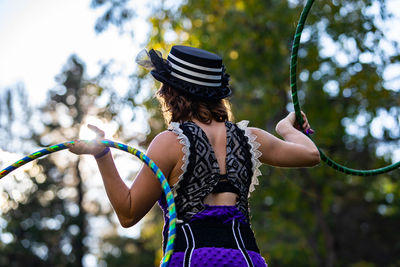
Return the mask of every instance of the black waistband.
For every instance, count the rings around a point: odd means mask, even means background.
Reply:
[[[238,195],[240,195],[240,191],[233,185],[232,185],[230,181],[226,180],[220,180],[214,188],[213,187],[212,193],[217,193],[230,192],[235,193]]]
[[[174,252],[183,252],[188,248],[188,239],[193,239],[195,244],[195,248],[210,247],[216,247],[238,249],[239,244],[244,245],[244,249],[259,253],[259,249],[256,242],[253,232],[248,224],[241,224],[237,221],[233,221],[229,223],[224,223],[213,220],[207,220],[203,221],[196,221],[189,223],[177,224],[177,229]]]

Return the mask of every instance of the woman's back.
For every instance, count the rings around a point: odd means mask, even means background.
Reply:
[[[226,127],[224,122],[219,122],[213,121],[209,124],[205,124],[195,120],[193,121],[204,131],[213,150],[217,161],[219,166],[220,174],[226,174]],[[210,193],[204,200],[204,204],[211,205],[217,205],[221,206],[223,205],[228,206],[232,206],[236,204],[238,196],[236,193],[228,192],[224,192],[220,193]]]
[[[168,130],[176,135],[175,144],[171,147],[179,147],[179,155],[177,159],[177,164],[174,170],[180,169],[179,173],[174,173],[169,177],[178,210],[185,219],[189,219],[196,213],[204,209],[204,205],[223,206],[236,206],[246,214],[248,208],[247,199],[250,187],[253,188],[254,172],[260,164],[254,163],[257,159],[252,148],[254,147],[253,140],[248,135],[247,126],[242,123],[238,125],[228,121],[224,122],[211,121],[211,123],[204,123],[195,120],[182,123],[172,122]],[[181,146],[176,146],[177,142]]]

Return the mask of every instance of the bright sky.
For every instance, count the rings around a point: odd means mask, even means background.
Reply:
[[[20,81],[24,82],[25,86],[28,90],[33,104],[42,103],[45,99],[46,91],[55,85],[54,77],[61,72],[62,67],[72,53],[77,54],[86,64],[89,77],[98,73],[100,61],[106,62],[112,59],[124,65],[126,73],[131,73],[135,66],[134,59],[139,49],[137,43],[144,43],[146,25],[142,22],[135,22],[141,24],[134,28],[144,30],[136,33],[134,42],[131,37],[119,35],[116,29],[112,28],[104,33],[97,35],[94,31],[94,23],[102,10],[90,10],[90,0],[19,0],[15,1],[7,0],[0,0],[0,89]]]

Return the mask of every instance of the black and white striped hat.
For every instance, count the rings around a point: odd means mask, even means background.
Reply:
[[[228,86],[229,82],[229,75],[225,73],[225,69],[220,56],[198,48],[177,45],[173,46],[166,60],[164,60],[153,50],[149,51],[151,61],[153,62],[154,68],[151,72],[155,79],[187,94],[204,99],[215,100],[222,99],[231,95],[231,91]]]

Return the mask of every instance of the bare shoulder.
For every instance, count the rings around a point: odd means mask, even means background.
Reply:
[[[257,138],[262,139],[260,138],[264,138],[273,137],[271,136],[273,135],[268,132],[262,129],[254,127],[250,127],[247,129],[249,129],[251,134],[255,135]]]
[[[260,134],[262,130],[258,128],[254,127],[248,127],[248,128],[251,132],[253,134]]]
[[[162,142],[176,140],[177,138],[176,134],[171,131],[167,130],[165,130],[157,135],[153,140],[154,141],[158,142]]]
[[[152,154],[156,153],[161,155],[168,155],[168,157],[172,157],[179,156],[182,150],[182,144],[180,144],[178,139],[177,138],[176,134],[171,131],[166,130],[158,134],[151,142],[148,148],[148,153]]]

